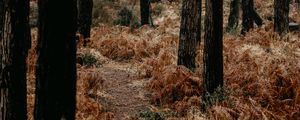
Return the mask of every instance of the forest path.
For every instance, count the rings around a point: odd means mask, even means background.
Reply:
[[[104,97],[98,101],[105,107],[105,108],[108,112],[112,112],[114,115],[114,119],[116,120],[120,120],[127,119],[131,116],[132,116],[136,115],[139,111],[143,110],[149,106],[149,98],[146,97],[148,93],[147,92],[144,87],[147,81],[146,79],[141,78],[138,74],[137,69],[132,66],[132,63],[117,63],[113,62],[105,65],[97,69],[101,72],[101,76],[104,81],[103,83],[103,87],[100,91],[110,97]]]

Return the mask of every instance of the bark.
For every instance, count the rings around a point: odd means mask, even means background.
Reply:
[[[204,63],[203,65],[204,69],[203,73],[204,87],[204,101],[206,101],[206,103],[210,103],[210,95],[214,93],[218,87],[223,87],[223,0],[206,0],[206,11],[205,22],[204,49],[204,53],[203,55],[204,59]]]
[[[77,2],[79,3],[77,4],[78,10],[78,30],[81,35],[83,35],[84,38],[89,38],[90,36],[91,27],[92,21],[92,16],[93,4],[93,0],[79,0]]]
[[[0,120],[27,120],[26,90],[26,59],[29,47],[30,47],[30,39],[29,16],[29,0],[0,0],[0,53],[1,51],[0,58],[1,62],[0,63]]]
[[[140,6],[141,20],[141,25],[149,24],[150,10],[149,11],[150,4],[150,0],[140,0]]]
[[[253,0],[242,0],[242,12],[243,10],[242,19],[242,29],[241,34],[243,34],[243,35],[247,32],[254,27],[254,23],[253,25],[254,21],[253,18],[251,14],[253,10],[253,6],[254,4]]]
[[[229,31],[234,30],[238,27],[239,17],[239,10],[240,12],[239,7],[240,0],[231,0],[230,7],[230,13],[228,21],[228,27],[227,25],[226,31]]]
[[[197,48],[199,45],[201,38],[201,0],[183,0],[182,9],[182,14],[180,30],[179,50],[178,51],[178,65],[183,65],[190,69],[190,70],[194,70],[196,67],[196,62],[195,57],[196,59]]]
[[[275,32],[280,33],[278,34],[283,35],[289,32],[289,20],[288,16],[289,12],[289,0],[275,0],[274,3],[274,28]]]
[[[75,116],[76,100],[75,102],[76,90],[76,39],[75,35],[77,27],[77,13],[76,0],[39,0],[38,3],[39,8],[38,27],[38,57],[36,71],[36,94],[35,103],[34,118],[37,120],[74,120]]]

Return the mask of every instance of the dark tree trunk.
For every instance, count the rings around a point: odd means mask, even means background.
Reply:
[[[263,23],[263,21],[261,17],[259,15],[254,8],[252,8],[251,15],[251,16],[258,27],[261,27]]]
[[[223,0],[206,0],[206,13],[205,20],[204,51],[204,55],[203,53],[204,61],[204,66],[203,64],[204,70],[203,76],[204,84],[204,101],[206,101],[206,103],[210,103],[210,95],[214,93],[215,92],[217,88],[221,87],[222,89],[223,85]]]
[[[149,24],[150,10],[149,11],[150,4],[150,0],[140,0],[140,6],[141,20],[141,25]]]
[[[285,34],[289,32],[289,17],[288,19],[289,11],[289,0],[275,0],[274,3],[274,30],[281,35]]]
[[[78,1],[77,5],[78,9],[78,29],[79,33],[83,36],[84,40],[84,46],[86,46],[86,42],[88,41],[88,38],[90,38],[90,34],[92,21],[92,16],[93,4],[93,0],[78,0],[77,3]]]
[[[178,52],[178,65],[183,65],[190,69],[190,70],[194,70],[196,67],[196,63],[195,61],[197,48],[199,45],[201,38],[201,4],[202,6],[201,0],[183,0],[182,7],[182,13],[180,31],[179,49]]]
[[[77,13],[76,0],[39,0],[38,3],[39,8],[38,29],[38,57],[36,71],[36,94],[34,116],[35,120],[75,120],[75,106],[76,102],[75,98],[76,94],[76,62],[75,64],[76,56],[76,37],[75,37],[77,26]]]
[[[0,120],[27,120],[26,87],[26,59],[28,51],[30,47],[30,39],[29,16],[29,0],[0,0],[0,61],[1,59],[0,68]]]
[[[239,17],[239,10],[240,12],[239,7],[240,0],[231,0],[230,7],[230,13],[228,21],[228,25],[226,29],[227,32],[228,30],[228,32],[232,30],[234,30],[238,27]]]
[[[253,10],[254,3],[253,0],[242,0],[242,12],[243,10],[242,17],[242,29],[241,34],[243,34],[243,35],[247,32],[254,27],[254,26],[253,22],[254,24],[253,16],[252,18],[251,14]]]

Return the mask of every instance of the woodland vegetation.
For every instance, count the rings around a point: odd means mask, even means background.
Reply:
[[[180,120],[184,119],[189,120],[267,120],[271,119],[282,120],[296,120],[300,118],[300,0],[139,0],[63,0],[59,1],[51,0],[0,0],[0,120],[126,120]]]

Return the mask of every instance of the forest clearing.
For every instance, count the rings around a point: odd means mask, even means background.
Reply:
[[[278,33],[274,28],[274,0],[254,0],[254,9],[262,19],[262,25],[252,22],[252,28],[244,31],[242,16],[243,2],[248,0],[237,0],[240,4],[237,15],[238,23],[234,29],[228,29],[228,21],[232,0],[223,0],[223,26],[218,26],[224,29],[221,33],[223,37],[221,42],[222,48],[222,77],[222,83],[221,88],[215,88],[213,93],[209,94],[206,100],[204,92],[209,88],[204,88],[206,75],[204,65],[207,65],[205,48],[207,35],[205,17],[207,5],[216,5],[205,3],[212,0],[202,0],[202,4],[194,2],[195,6],[200,4],[202,14],[194,17],[202,20],[194,27],[195,34],[202,32],[197,36],[201,39],[196,47],[195,65],[190,68],[183,65],[178,65],[180,41],[183,37],[181,30],[182,11],[183,1],[194,1],[188,0],[159,0],[151,2],[150,23],[140,26],[140,5],[138,0],[94,0],[93,5],[92,21],[90,37],[85,38],[77,32],[76,49],[76,99],[75,120],[82,120],[270,120],[300,120],[300,114],[300,4],[293,1],[289,2],[288,22],[290,23],[289,30]],[[27,84],[27,120],[34,120],[36,112],[36,93],[37,85],[36,80],[42,79],[42,75],[37,79],[36,71],[44,68],[40,66],[39,55],[44,52],[38,52],[38,9],[37,1],[30,1],[30,8],[31,44],[26,61],[27,70],[26,74]],[[59,56],[56,60],[65,59],[69,56]],[[6,120],[3,111],[0,117]],[[185,11],[191,16],[194,12]],[[0,46],[0,50],[5,48]],[[58,93],[63,91],[54,91]],[[125,25],[122,23],[130,23]],[[186,61],[194,61],[189,59]],[[59,118],[68,120],[67,118]],[[200,9],[189,7],[193,9]]]

